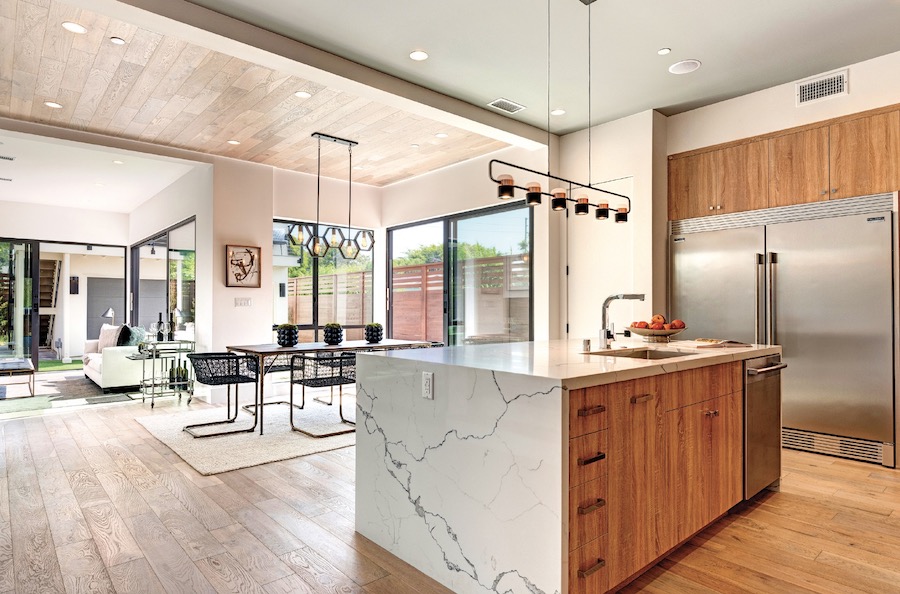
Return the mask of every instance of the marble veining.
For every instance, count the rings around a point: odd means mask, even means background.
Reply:
[[[386,357],[358,357],[357,531],[456,591],[536,594],[561,592],[562,561],[561,538],[562,515],[561,384],[557,381],[486,370],[469,369]],[[435,373],[435,400],[421,398],[421,371]]]

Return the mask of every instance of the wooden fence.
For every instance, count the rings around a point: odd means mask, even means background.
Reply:
[[[353,272],[319,276],[319,325],[334,321],[346,326],[361,325],[372,321],[372,272]],[[313,319],[312,315],[313,299],[313,277],[289,278],[287,285],[289,321],[296,324],[311,324]],[[362,332],[349,333],[345,331],[345,338],[354,339],[357,333],[362,337]]]

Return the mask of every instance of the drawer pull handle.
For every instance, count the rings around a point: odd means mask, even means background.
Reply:
[[[605,459],[606,455],[604,452],[598,452],[596,455],[590,458],[579,458],[577,461],[578,466],[586,466],[597,462]]]
[[[719,410],[708,410],[703,412],[705,415],[711,417],[718,417],[719,415]]]
[[[577,574],[579,578],[587,578],[601,569],[605,566],[605,560],[601,559],[598,559],[596,564],[588,569],[584,570],[579,570]]]
[[[629,401],[634,404],[645,402],[650,400],[654,397],[651,393],[638,396],[632,396]]]
[[[606,505],[606,501],[601,498],[597,498],[596,503],[588,506],[578,506],[578,515],[586,515],[591,513],[600,509]]]
[[[602,405],[595,406],[597,407],[579,409],[577,413],[578,417],[584,417],[605,412],[606,408]]]

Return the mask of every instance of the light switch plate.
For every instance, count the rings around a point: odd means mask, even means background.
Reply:
[[[434,400],[434,372],[422,372],[422,397],[424,398]]]
[[[234,307],[251,307],[251,298],[247,297],[235,297],[234,300]]]

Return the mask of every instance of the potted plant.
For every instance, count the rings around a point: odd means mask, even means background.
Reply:
[[[298,326],[291,324],[282,324],[276,327],[277,337],[277,343],[282,347],[289,347],[294,345],[298,342],[299,330]]]
[[[340,323],[332,322],[324,325],[324,343],[331,345],[336,345],[342,342],[343,338],[343,329]]]
[[[365,327],[365,338],[367,342],[372,343],[376,343],[380,342],[383,338],[383,326],[379,323],[368,323]]]

